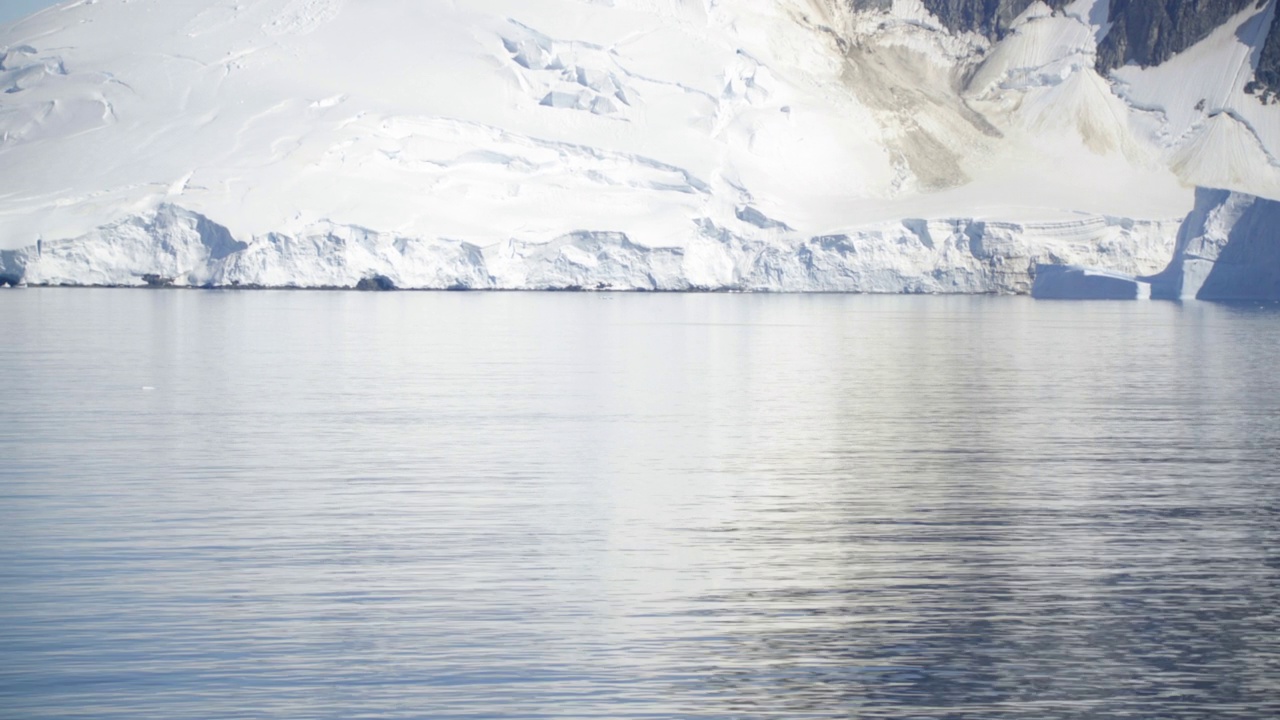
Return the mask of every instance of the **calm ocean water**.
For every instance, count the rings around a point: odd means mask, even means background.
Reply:
[[[135,291],[32,289],[0,292],[0,713],[8,718],[1245,718],[1280,717],[1280,309],[1191,303],[1047,303],[1015,298],[816,296]]]

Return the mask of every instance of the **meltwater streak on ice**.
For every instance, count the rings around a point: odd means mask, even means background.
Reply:
[[[0,710],[2,718],[469,717],[1259,718],[1280,715],[1280,430],[1280,310],[1187,303],[1036,303],[1025,299],[816,296],[140,292],[56,290],[0,291],[0,370],[6,392],[0,442]]]

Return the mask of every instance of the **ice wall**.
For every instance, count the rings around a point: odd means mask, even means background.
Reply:
[[[745,211],[736,224],[718,225],[707,217],[689,229],[689,235],[669,245],[649,244],[616,231],[578,230],[543,243],[512,239],[484,246],[446,238],[425,238],[321,222],[295,234],[273,232],[239,241],[223,226],[195,212],[167,204],[148,214],[138,215],[75,238],[5,252],[0,259],[0,277],[10,284],[57,285],[353,288],[374,277],[387,286],[409,289],[493,289],[678,290],[912,293],[1027,293],[1035,266],[1047,263],[1103,264],[1130,273],[1152,272],[1171,254],[1176,224],[1098,217],[1055,223],[1011,223],[964,219],[890,222],[810,237]]]
[[[1153,298],[1217,300],[1280,300],[1280,202],[1237,192],[1200,188],[1196,195],[1196,206],[1180,228],[1174,258],[1166,270],[1151,278]]]
[[[1242,193],[1219,189],[1199,188],[1196,192],[1196,206],[1179,227],[1173,259],[1161,273],[1147,276],[1094,267],[1059,264],[1038,266],[1032,289],[1033,297],[1048,299],[1143,299],[1147,298],[1185,300],[1280,300],[1280,202]]]

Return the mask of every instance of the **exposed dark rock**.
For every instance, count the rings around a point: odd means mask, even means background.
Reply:
[[[1261,8],[1267,0],[1110,0],[1109,19],[1113,24],[1098,48],[1097,69],[1103,74],[1130,63],[1145,67],[1158,65],[1202,40],[1233,16],[1249,7]],[[1012,22],[1036,0],[922,0],[924,6],[950,30],[977,32],[992,40],[998,40],[1008,33]],[[1268,28],[1255,77],[1245,89],[1268,102],[1280,101],[1280,17],[1276,17]],[[854,10],[888,10],[892,4],[892,0],[846,0]],[[1059,10],[1070,4],[1071,0],[1044,0],[1052,9]],[[1257,42],[1254,37],[1241,39],[1250,44]]]
[[[361,279],[356,286],[356,290],[367,291],[389,291],[397,289],[394,282],[384,275],[374,275]]]
[[[1273,19],[1261,52],[1258,66],[1255,75],[1255,79],[1246,86],[1246,91],[1260,96],[1264,102],[1275,102],[1280,91],[1280,12]]]
[[[940,20],[950,31],[976,31],[992,40],[996,40],[1006,35],[1013,20],[1030,6],[1036,0],[923,0],[924,6]],[[892,4],[891,0],[849,0],[855,10],[887,10]],[[1045,0],[1046,4],[1056,10],[1070,4],[1071,0]]]
[[[141,278],[148,287],[159,288],[168,287],[172,286],[174,282],[174,278],[167,277],[157,274],[144,274]]]
[[[1098,48],[1097,69],[1104,74],[1115,68],[1131,63],[1146,67],[1160,64],[1205,38],[1229,18],[1249,6],[1255,4],[1257,0],[1111,0],[1109,19],[1114,24]]]

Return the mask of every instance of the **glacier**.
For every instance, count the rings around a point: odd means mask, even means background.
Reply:
[[[1154,299],[1231,301],[1240,300],[1280,300],[1280,202],[1234,191],[1201,188],[1197,190],[1195,207],[1179,227],[1173,260],[1160,273],[1144,276],[1075,265],[1040,265],[1033,280],[1032,295],[1046,299]]]
[[[961,220],[929,221],[914,219],[843,234],[796,239],[786,229],[772,228],[773,236],[720,227],[707,219],[683,247],[650,247],[633,242],[624,232],[578,231],[543,242],[507,241],[484,247],[459,240],[425,240],[324,222],[297,234],[267,233],[246,243],[234,239],[228,229],[195,212],[168,203],[144,216],[134,216],[72,239],[40,242],[35,248],[0,251],[0,282],[46,285],[350,288],[371,277],[384,278],[397,289],[527,289],[817,291],[945,293],[1028,292],[1036,264],[1053,260],[1113,265],[1136,273],[1164,266],[1177,223],[1098,218],[1056,223],[1024,224]],[[765,222],[748,215],[741,226]]]
[[[1277,4],[1250,2],[1199,41],[1155,66],[1098,71],[1098,49],[1109,28],[1107,0],[1031,2],[992,34],[956,29],[918,0],[850,3],[830,0],[81,0],[57,5],[0,29],[0,285],[66,285],[343,288],[813,291],[1028,294],[1044,268],[1096,268],[1115,277],[1153,278],[1186,251],[1184,217],[1212,188],[1265,203],[1280,196],[1280,106],[1249,91]],[[1266,223],[1251,223],[1263,246],[1275,245]]]
[[[1203,189],[1197,192],[1197,205],[1180,228],[1174,259],[1163,272],[1149,279],[1154,297],[1171,299],[1234,300],[1280,300],[1280,206],[1280,202],[1237,192]]]

